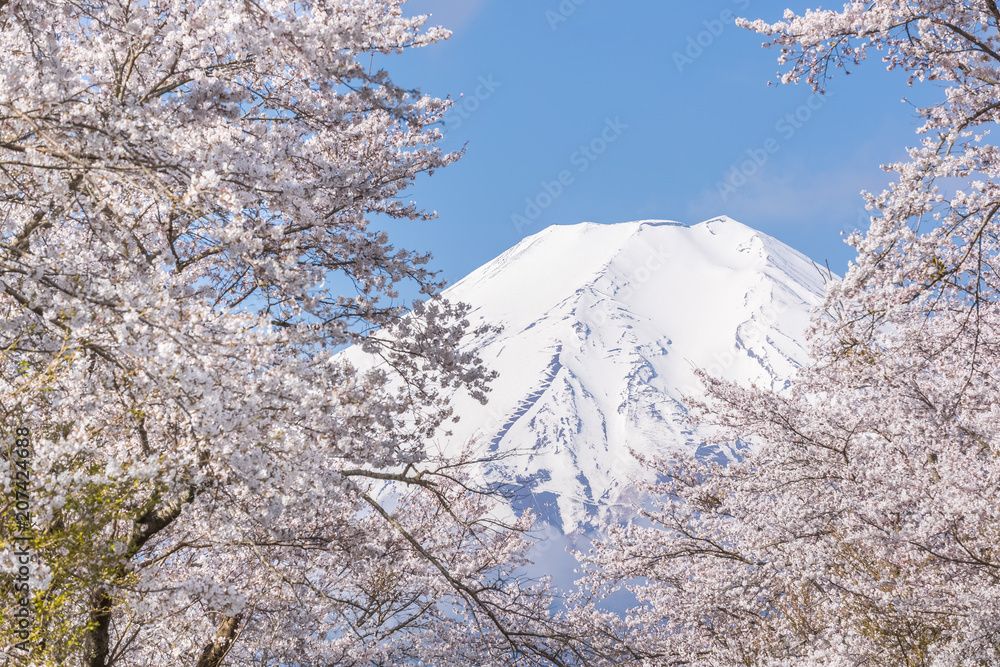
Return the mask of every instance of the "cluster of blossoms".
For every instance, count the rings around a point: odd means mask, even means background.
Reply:
[[[529,517],[504,522],[495,495],[462,472],[471,456],[434,454],[425,443],[451,415],[447,398],[459,386],[483,400],[490,373],[458,344],[469,331],[462,307],[433,298],[440,286],[423,257],[396,248],[367,222],[375,214],[415,220],[427,215],[398,197],[414,178],[458,159],[434,146],[449,103],[397,85],[371,63],[448,36],[403,13],[402,0],[93,0],[0,0],[0,431],[31,427],[32,638],[30,652],[3,642],[4,664],[59,665],[540,665],[545,664],[986,666],[1000,658],[1000,433],[1000,275],[1000,153],[986,138],[1000,118],[1000,11],[994,1],[868,1],[747,26],[773,38],[791,83],[803,78],[821,90],[829,73],[880,53],[888,67],[942,86],[943,100],[921,111],[923,140],[907,161],[888,166],[899,179],[884,193],[865,196],[874,215],[868,234],[851,237],[859,258],[831,292],[811,335],[814,362],[781,395],[706,379],[714,394],[701,419],[717,423],[720,439],[751,438],[760,444],[747,460],[724,468],[693,460],[660,462],[664,481],[649,489],[662,499],[641,524],[613,527],[588,555],[579,594],[554,615],[550,589],[518,578]],[[351,343],[382,360],[381,367],[360,372],[339,351]],[[406,313],[394,302],[401,283],[415,283],[429,299]],[[600,600],[627,588],[635,603],[624,617],[603,612]],[[0,564],[2,587],[14,586],[16,562]],[[4,522],[0,542],[9,548],[20,525]],[[1,477],[8,496],[16,481],[10,464]]]
[[[3,664],[160,665],[535,664],[568,650],[544,585],[531,586],[510,574],[524,548],[518,522],[498,522],[494,498],[463,475],[464,458],[431,454],[425,440],[450,414],[444,397],[460,386],[482,399],[489,375],[476,357],[455,350],[468,329],[462,307],[432,298],[440,286],[423,256],[397,249],[367,222],[374,215],[417,220],[428,216],[398,196],[420,173],[430,173],[460,157],[435,147],[449,103],[397,85],[371,62],[448,36],[403,13],[402,0],[94,0],[0,0],[0,415],[5,433],[28,424],[34,436],[32,605],[35,613],[30,653],[3,643]],[[351,343],[381,357],[383,370],[358,371],[337,353]],[[416,284],[428,300],[403,317],[396,289],[402,283]],[[9,547],[11,534],[4,523],[0,542]]]
[[[1000,663],[1000,415],[1000,218],[1000,151],[988,141],[989,130],[1000,120],[1000,10],[994,1],[876,0],[847,2],[842,9],[787,13],[781,23],[742,22],[780,47],[785,83],[805,79],[821,92],[831,74],[879,54],[888,68],[907,71],[912,85],[933,81],[943,93],[939,103],[920,110],[922,139],[906,161],[886,166],[898,178],[884,193],[864,195],[873,214],[869,231],[849,238],[859,253],[844,279],[830,288],[824,313],[810,332],[813,361],[783,394],[726,385],[707,378],[713,399],[703,406],[701,420],[719,425],[721,439],[752,438],[759,447],[746,461],[723,468],[692,460],[659,462],[666,481],[652,488],[663,500],[642,525],[615,528],[587,559],[585,589],[598,597],[628,588],[636,603],[624,621],[590,610],[586,622],[609,627],[608,644],[618,646],[624,659],[659,665],[983,667]]]

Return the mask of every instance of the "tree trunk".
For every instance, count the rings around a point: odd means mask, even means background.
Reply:
[[[223,615],[223,619],[212,642],[205,647],[196,667],[219,667],[235,640],[242,617],[242,613],[235,616]]]
[[[88,630],[84,639],[83,658],[83,667],[110,667],[108,662],[111,650],[110,635],[111,619],[114,606],[114,601],[106,587],[96,588],[92,595]],[[152,508],[134,521],[130,546],[125,560],[130,559],[154,536],[171,524],[181,513],[184,506],[194,498],[195,491],[192,486],[182,496],[162,507]],[[118,566],[107,583],[115,584],[125,574],[125,566]],[[220,662],[207,663],[214,667]]]
[[[106,588],[98,588],[92,595],[91,609],[89,621],[91,628],[87,633],[84,645],[84,667],[106,667],[110,651],[110,631],[111,613],[113,606],[113,601]]]

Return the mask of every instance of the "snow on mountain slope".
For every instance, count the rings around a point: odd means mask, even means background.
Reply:
[[[500,372],[485,407],[461,394],[455,396],[456,412],[462,418],[441,441],[447,446],[459,446],[473,439],[490,452],[522,452],[494,465],[489,477],[524,485],[524,503],[533,505],[549,523],[566,532],[587,527],[598,512],[625,518],[640,499],[629,480],[650,477],[629,452],[666,453],[688,447],[707,457],[731,457],[733,452],[710,450],[684,421],[686,397],[703,393],[693,369],[700,368],[728,379],[780,389],[806,357],[801,343],[811,310],[822,300],[824,275],[810,259],[778,241],[724,216],[692,226],[662,221],[644,221],[607,225],[589,223],[550,227],[530,237],[446,290],[447,298],[472,304],[470,322],[502,324],[503,331],[473,342],[488,365]]]

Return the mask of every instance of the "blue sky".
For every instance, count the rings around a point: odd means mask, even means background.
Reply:
[[[553,224],[608,223],[640,219],[671,219],[692,224],[723,213],[766,232],[842,273],[853,255],[840,233],[867,224],[860,190],[881,190],[889,181],[879,164],[903,159],[920,121],[904,98],[913,98],[903,76],[872,60],[854,74],[833,78],[827,98],[816,98],[807,86],[768,86],[779,70],[776,51],[760,48],[764,38],[734,26],[732,16],[778,20],[789,3],[764,0],[616,0],[410,0],[408,14],[428,13],[455,34],[450,40],[385,62],[397,82],[457,100],[446,126],[445,148],[467,147],[467,155],[456,164],[418,182],[407,194],[419,204],[440,214],[434,222],[389,225],[399,245],[435,254],[434,266],[452,283],[527,236]],[[790,7],[799,11],[819,5],[798,1]]]

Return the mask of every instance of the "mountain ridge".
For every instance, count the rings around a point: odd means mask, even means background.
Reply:
[[[669,220],[645,220],[609,225],[590,223],[549,227],[527,238],[445,290],[444,297],[471,304],[470,322],[503,325],[503,331],[470,343],[499,374],[486,407],[456,395],[456,414],[462,417],[442,439],[454,443],[474,441],[491,453],[524,452],[494,465],[486,475],[521,485],[526,494],[546,499],[535,509],[551,524],[567,531],[586,529],[599,514],[626,513],[637,502],[631,480],[650,477],[630,452],[666,454],[684,447],[721,461],[734,458],[736,451],[706,448],[699,433],[686,423],[686,397],[704,391],[692,370],[696,367],[727,379],[782,388],[806,356],[801,343],[812,309],[821,303],[824,283],[832,277],[810,259],[777,240],[723,215],[692,226]]]
[[[484,459],[477,475],[516,490],[514,509],[532,509],[550,530],[569,535],[583,535],[608,520],[628,521],[645,502],[639,485],[656,477],[633,453],[666,457],[685,450],[723,463],[737,457],[745,442],[724,447],[705,445],[707,431],[688,423],[688,400],[705,396],[696,368],[723,379],[781,390],[808,357],[802,342],[814,309],[822,303],[826,282],[836,278],[809,258],[771,237],[723,215],[691,226],[659,219],[612,224],[583,223],[549,227],[526,238],[444,291],[443,297],[470,305],[467,317],[472,326],[491,325],[488,333],[463,339],[462,351],[475,351],[497,375],[484,406],[460,389],[449,398],[458,421],[442,427],[428,445],[454,454],[471,450]],[[377,363],[357,347],[344,352],[359,369]]]

